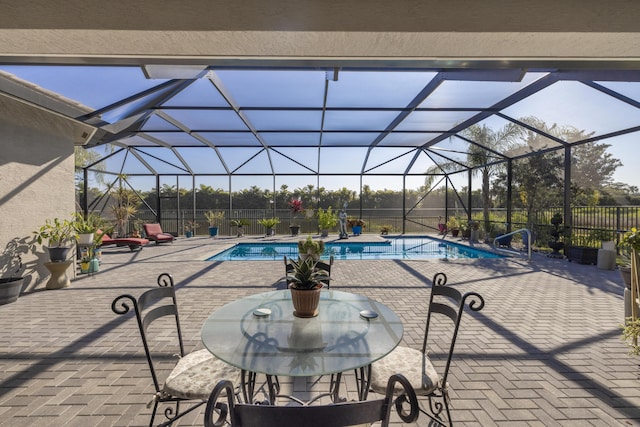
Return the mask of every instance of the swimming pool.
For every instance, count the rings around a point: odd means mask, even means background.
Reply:
[[[359,242],[337,241],[325,242],[325,250],[321,258],[328,259],[332,254],[335,259],[342,260],[410,259],[449,259],[472,258],[504,258],[501,255],[463,245],[427,237],[392,237],[380,242]],[[298,257],[297,243],[293,242],[289,243],[281,242],[271,242],[267,243],[239,243],[228,249],[207,259],[207,261],[231,261],[282,260],[283,256],[292,257]]]

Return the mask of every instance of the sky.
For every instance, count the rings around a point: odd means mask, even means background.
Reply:
[[[598,135],[640,125],[640,110],[577,82],[559,82],[503,110],[504,114],[517,118],[534,115],[549,124],[570,125]],[[49,67],[27,66],[0,66],[1,69],[95,109],[103,107],[164,82],[146,79],[138,67],[96,67],[68,66],[54,70]],[[261,72],[224,70],[217,72],[239,105],[292,106],[321,107],[325,81],[324,72],[304,73]],[[331,81],[327,105],[341,107],[387,107],[406,106],[413,96],[433,77],[434,73],[405,73],[394,81],[384,72],[356,73],[342,72],[337,82]],[[526,84],[541,77],[544,73],[528,73],[521,83],[446,81],[419,107],[486,107]],[[612,145],[609,151],[624,164],[615,172],[614,180],[640,187],[640,171],[633,162],[639,135],[635,133],[601,141]],[[342,147],[323,150],[320,160],[321,171],[338,174],[360,172],[367,149]],[[365,111],[337,112],[328,111],[325,116],[325,129],[369,129],[383,116],[387,121],[398,113],[393,111],[369,112]],[[408,130],[446,129],[470,116],[474,112],[415,112],[399,124],[398,129]],[[304,165],[315,170],[318,166],[317,149],[281,147],[278,153],[271,153],[271,158],[277,168],[293,173],[304,171]],[[174,105],[224,106],[226,102],[206,79],[202,79],[167,103]],[[230,169],[239,167],[259,173],[269,172],[265,153],[259,153],[259,146],[252,148],[221,148]],[[381,172],[403,172],[413,154],[402,156],[408,150],[382,146],[372,151],[365,169],[376,166],[390,158],[398,158],[374,170]],[[245,128],[233,112],[217,117],[206,111],[183,111],[172,110],[171,114],[194,129],[209,125],[212,120],[221,120],[221,126]],[[319,111],[290,111],[285,118],[287,127],[303,130],[314,129],[321,118]],[[246,115],[259,129],[280,128],[281,112],[246,111]],[[220,161],[212,150],[186,153],[178,150],[193,165],[205,169],[216,165],[221,169]],[[402,177],[364,176],[363,183],[374,189],[402,189]],[[323,176],[319,185],[332,190],[344,187],[357,188],[360,183],[359,177],[341,176]],[[608,87],[640,103],[640,83],[619,83],[601,82]],[[373,134],[339,133],[323,135],[324,140],[339,145],[344,141],[371,140]],[[277,177],[276,189],[285,182],[291,189],[318,182],[315,177]],[[233,186],[257,185],[263,188],[273,188],[273,178],[238,177]],[[504,119],[493,117],[481,123],[497,128],[507,123]],[[424,182],[423,177],[407,177],[407,188],[416,188]],[[422,172],[431,165],[423,155],[412,171]],[[287,134],[265,134],[265,138],[286,142]],[[114,121],[127,110],[122,108],[104,116]],[[395,134],[399,138],[424,138],[423,134]],[[220,188],[228,188],[228,179],[201,179],[221,183]],[[446,140],[437,145],[455,149],[456,144]],[[158,168],[162,167],[160,160],[149,157],[148,161]],[[157,119],[153,126],[168,126],[164,120]],[[315,138],[314,134],[298,134],[297,138]],[[214,141],[219,136],[211,134],[205,136]],[[286,156],[296,159],[300,164],[292,163]],[[167,160],[178,164],[178,159]]]

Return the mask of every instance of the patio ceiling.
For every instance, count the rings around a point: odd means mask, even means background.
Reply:
[[[220,68],[200,66],[51,66],[17,65],[0,67],[5,71],[89,108],[72,119],[98,128],[86,145],[87,149],[108,143],[118,148],[103,158],[107,171],[135,175],[420,175],[437,163],[456,164],[461,171],[470,167],[467,154],[472,146],[484,148],[491,163],[591,141],[614,139],[640,131],[640,70],[578,70],[355,68]],[[469,138],[464,130],[477,124],[496,130],[510,123],[544,136],[541,146],[499,150]],[[548,125],[568,125],[585,130],[588,140],[564,141],[526,123],[522,118],[534,116]]]

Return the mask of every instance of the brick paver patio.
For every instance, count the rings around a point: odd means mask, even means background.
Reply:
[[[387,304],[402,317],[405,326],[404,345],[420,347],[431,278],[436,271],[446,272],[451,286],[481,293],[487,302],[484,310],[464,317],[450,378],[454,422],[467,426],[640,425],[639,359],[628,356],[625,344],[620,338],[620,325],[623,320],[622,282],[617,272],[536,255],[531,262],[514,258],[493,260],[337,261],[332,270],[332,288],[364,294]],[[284,272],[282,262],[203,262],[202,259],[239,239],[198,237],[190,239],[179,238],[173,245],[150,245],[137,253],[122,249],[104,249],[100,274],[78,277],[69,288],[24,294],[16,303],[0,307],[0,331],[2,379],[0,393],[0,426],[145,426],[148,421],[152,387],[134,319],[113,314],[110,305],[114,297],[125,292],[135,295],[153,285],[159,272],[171,272],[176,282],[184,335],[188,349],[200,348],[199,331],[204,320],[214,309],[246,295],[272,290]],[[202,425],[202,413],[187,418],[178,425]],[[290,385],[296,389],[307,387],[296,380]],[[428,425],[425,417],[419,418],[418,425]]]

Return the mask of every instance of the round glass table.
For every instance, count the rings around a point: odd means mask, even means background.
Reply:
[[[284,376],[317,376],[342,373],[348,371],[361,369],[359,398],[366,398],[370,364],[391,352],[399,343],[403,334],[403,325],[398,316],[387,306],[365,296],[333,290],[322,291],[318,316],[311,318],[298,318],[293,315],[293,307],[289,290],[281,290],[249,296],[228,304],[212,313],[202,326],[201,335],[204,346],[218,358],[241,369],[243,373],[242,387],[246,397],[252,395],[252,381],[255,382],[255,374],[265,374],[270,383],[271,377]],[[330,392],[337,400],[337,389]],[[245,380],[246,373],[250,373],[249,380]]]

